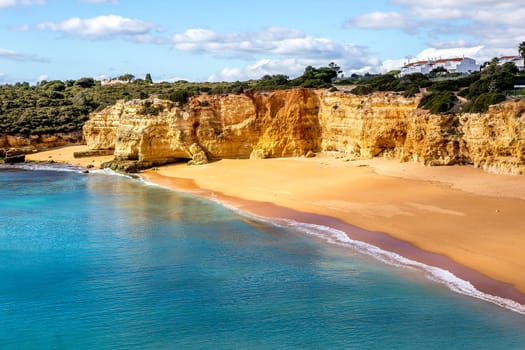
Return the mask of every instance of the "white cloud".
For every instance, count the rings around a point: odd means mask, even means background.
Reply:
[[[11,60],[19,61],[24,60],[25,56],[15,51],[11,50],[4,49],[0,49],[0,58]]]
[[[0,59],[4,59],[14,61],[24,61],[43,62],[47,62],[48,60],[39,57],[31,54],[20,53],[12,50],[4,49],[0,49]]]
[[[445,49],[463,47],[468,47],[472,46],[471,43],[470,43],[465,40],[459,39],[461,40],[443,41],[435,41],[430,43],[430,46],[437,49]]]
[[[454,19],[470,19],[482,16],[492,13],[492,18],[506,23],[506,18],[514,12],[522,10],[523,6],[522,0],[505,0],[501,1],[495,0],[464,0],[460,1],[454,0],[442,0],[438,2],[423,1],[417,0],[392,0],[393,3],[404,5],[411,14],[423,19],[447,20]]]
[[[382,64],[381,69],[380,67],[379,72],[384,73],[386,73],[393,70],[399,70],[406,62],[407,64],[407,59],[389,59],[382,62]]]
[[[513,53],[504,53],[506,52],[496,53],[491,49],[484,46],[473,46],[471,47],[439,48],[427,48],[418,53],[416,56],[408,58],[400,59],[387,60],[382,63],[381,72],[386,72],[394,69],[398,69],[409,62],[446,58],[465,57],[475,58],[478,64],[488,61],[493,57],[505,55]]]
[[[177,50],[189,52],[242,56],[240,58],[252,59],[254,55],[279,56],[289,56],[296,57],[301,56],[334,59],[340,58],[349,53],[356,53],[360,50],[353,46],[340,44],[329,39],[310,36],[300,31],[282,27],[269,27],[259,32],[251,33],[218,33],[211,30],[198,28],[190,29],[172,36],[173,45]]]
[[[313,58],[303,58],[298,57],[294,58],[266,58],[260,59],[253,63],[242,67],[228,67],[223,69],[219,72],[211,75],[207,81],[231,81],[253,79],[258,79],[265,75],[284,74],[294,78],[303,74],[305,67],[310,66],[318,67],[327,66],[327,61],[323,59]],[[356,61],[350,59],[334,60],[334,62],[345,69],[345,74],[348,75],[355,72],[363,70],[363,72],[377,71],[379,66],[379,61],[373,58],[367,60],[363,59]]]
[[[42,74],[38,76],[36,80],[36,83],[39,83],[45,80],[48,80],[49,79],[48,75],[44,74]]]
[[[403,15],[397,12],[373,12],[357,16],[351,19],[345,23],[345,27],[356,27],[364,29],[374,29],[397,28],[407,28],[411,27],[411,22],[405,19]]]
[[[253,79],[258,79],[265,75],[284,74],[294,77],[302,74],[307,65],[318,66],[320,62],[314,60],[294,58],[280,59],[274,59],[264,58],[243,67],[231,67],[222,69],[219,73],[213,74],[207,79],[210,81],[231,81]],[[326,65],[326,62],[322,62],[321,65]]]
[[[258,78],[267,74],[284,74],[294,77],[302,74],[306,66],[311,65],[316,67],[325,66],[330,62],[335,62],[346,70],[358,69],[365,65],[375,67],[379,66],[379,61],[371,56],[361,47],[349,44],[338,43],[330,39],[311,36],[301,31],[284,27],[269,27],[258,32],[246,33],[220,33],[207,29],[197,28],[189,29],[182,33],[178,33],[172,36],[172,42],[176,50],[202,54],[219,55],[241,59],[250,62],[242,67],[227,67],[209,77],[209,81],[231,81]]]
[[[416,30],[419,37],[424,36],[428,38],[427,48],[414,56],[414,59],[426,59],[430,57],[456,57],[466,56],[474,58],[480,63],[502,55],[516,55],[518,44],[525,40],[525,33],[522,28],[525,15],[525,8],[522,0],[441,0],[437,2],[416,0],[390,0],[391,4],[395,5],[395,12],[374,12],[361,14],[350,19],[344,26],[378,30],[387,29],[402,29],[411,34],[416,34]],[[393,58],[382,63],[382,71],[393,67],[397,63],[408,60]]]
[[[107,15],[87,19],[83,19],[76,17],[70,18],[60,22],[46,22],[38,24],[35,28],[39,30],[44,30],[62,33],[66,35],[82,37],[92,39],[101,39],[122,38],[139,41],[150,41],[151,39],[148,33],[154,28],[153,24],[139,20],[127,18],[116,15]]]
[[[251,79],[249,72],[241,68],[223,68],[219,73],[215,73],[211,75],[208,79],[209,82],[233,81]]]
[[[7,75],[4,73],[0,72],[0,84],[6,84],[8,82]]]
[[[21,7],[36,5],[43,5],[47,2],[44,0],[0,0],[0,8],[5,8],[23,6]]]
[[[403,5],[405,18],[417,18],[420,25],[431,28],[439,22],[443,23],[448,26],[465,29],[463,33],[475,37],[479,37],[477,30],[485,28],[491,25],[503,26],[505,28],[511,28],[517,26],[521,26],[525,17],[525,10],[522,0],[464,0],[460,1],[454,0],[442,0],[437,2],[414,0],[391,0],[392,3]]]
[[[420,60],[432,59],[445,58],[462,57],[462,56],[469,57],[475,57],[479,56],[482,51],[484,47],[482,46],[477,46],[473,47],[469,47],[449,48],[443,49],[429,48],[425,49],[419,53],[416,57],[416,59]]]

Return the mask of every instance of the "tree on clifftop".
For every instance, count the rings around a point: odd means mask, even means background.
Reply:
[[[333,62],[330,62],[328,67],[336,73],[336,77],[338,77],[343,72],[340,66]]]
[[[88,77],[84,77],[77,80],[74,84],[82,88],[90,88],[94,86],[95,84],[95,82],[93,78]]]
[[[133,74],[127,73],[125,74],[124,74],[119,77],[118,76],[118,80],[131,82],[132,81],[136,78],[135,77]]]

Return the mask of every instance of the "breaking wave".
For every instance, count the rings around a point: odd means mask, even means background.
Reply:
[[[389,265],[422,271],[427,278],[435,282],[446,285],[451,291],[486,301],[518,313],[525,315],[525,305],[512,300],[485,293],[477,289],[469,282],[458,277],[451,272],[446,270],[409,259],[398,254],[384,250],[368,243],[352,239],[344,232],[327,226],[321,225],[303,223],[287,219],[270,220],[277,226],[294,229],[314,237],[319,238],[331,244],[345,247],[364,254]]]

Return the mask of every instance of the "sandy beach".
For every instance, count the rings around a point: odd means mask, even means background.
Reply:
[[[223,160],[200,166],[172,165],[145,172],[144,177],[149,181],[174,189],[193,192],[204,197],[212,197],[256,215],[272,217],[286,217],[308,222],[325,224],[352,232],[353,238],[361,239],[412,258],[449,269],[482,289],[525,303],[525,260],[522,255],[525,248],[525,177],[490,174],[468,166],[444,167],[427,167],[417,164],[378,159],[358,161],[319,157],[255,160]],[[90,163],[97,165],[107,157],[95,157],[82,160],[72,158],[75,146],[31,155],[28,160],[42,160],[51,159],[85,166]]]
[[[69,146],[26,155],[26,161],[43,162],[48,162],[52,161],[58,163],[64,163],[86,167],[91,166],[96,169],[99,169],[101,164],[111,160],[114,158],[112,155],[80,158],[76,158],[73,156],[74,152],[82,152],[88,150],[87,146],[83,145],[77,146]]]
[[[249,212],[265,216],[279,216],[278,211],[263,212],[262,203],[270,203],[304,213],[313,213],[333,218],[369,231],[382,232],[400,240],[408,242],[423,250],[446,256],[458,263],[499,281],[510,284],[521,292],[525,293],[525,262],[523,258],[525,217],[525,178],[490,174],[470,167],[431,168],[416,164],[401,164],[395,161],[376,159],[368,161],[348,162],[338,159],[326,158],[299,159],[223,160],[203,166],[193,167],[182,164],[169,166],[144,174],[148,180],[172,188],[194,190],[198,188],[210,190],[220,199]],[[235,198],[258,202],[259,206],[238,202]],[[382,248],[388,249],[391,242]]]

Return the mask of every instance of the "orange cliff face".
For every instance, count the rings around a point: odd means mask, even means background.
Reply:
[[[73,132],[50,134],[36,134],[27,136],[0,134],[0,150],[16,149],[22,153],[31,153],[39,150],[43,150],[58,147],[78,144],[82,142],[82,133],[78,132]]]
[[[152,106],[163,110],[157,115],[140,115],[142,101],[120,102],[97,113],[93,113],[83,129],[86,142],[90,149],[114,149],[116,160],[132,160],[145,163],[157,163],[168,162],[180,159],[191,159],[202,149],[209,159],[263,157],[281,157],[305,155],[309,151],[320,151],[320,129],[318,117],[319,105],[319,94],[312,90],[300,89],[293,90],[234,95],[202,95],[192,98],[187,106],[183,108],[175,107],[170,101],[152,100]]]
[[[525,101],[511,101],[491,107],[486,114],[434,115],[417,108],[418,98],[405,98],[396,93],[377,93],[366,96],[358,96],[346,93],[307,89],[293,89],[280,91],[219,95],[201,95],[193,97],[184,108],[176,107],[170,101],[150,100],[161,112],[157,115],[140,115],[143,101],[120,102],[97,113],[93,113],[84,127],[84,137],[90,149],[114,149],[116,160],[136,161],[145,165],[166,163],[181,159],[192,159],[202,164],[206,159],[304,156],[310,152],[323,152],[334,156],[361,159],[384,157],[435,165],[471,164],[492,172],[516,174],[525,174]]]

